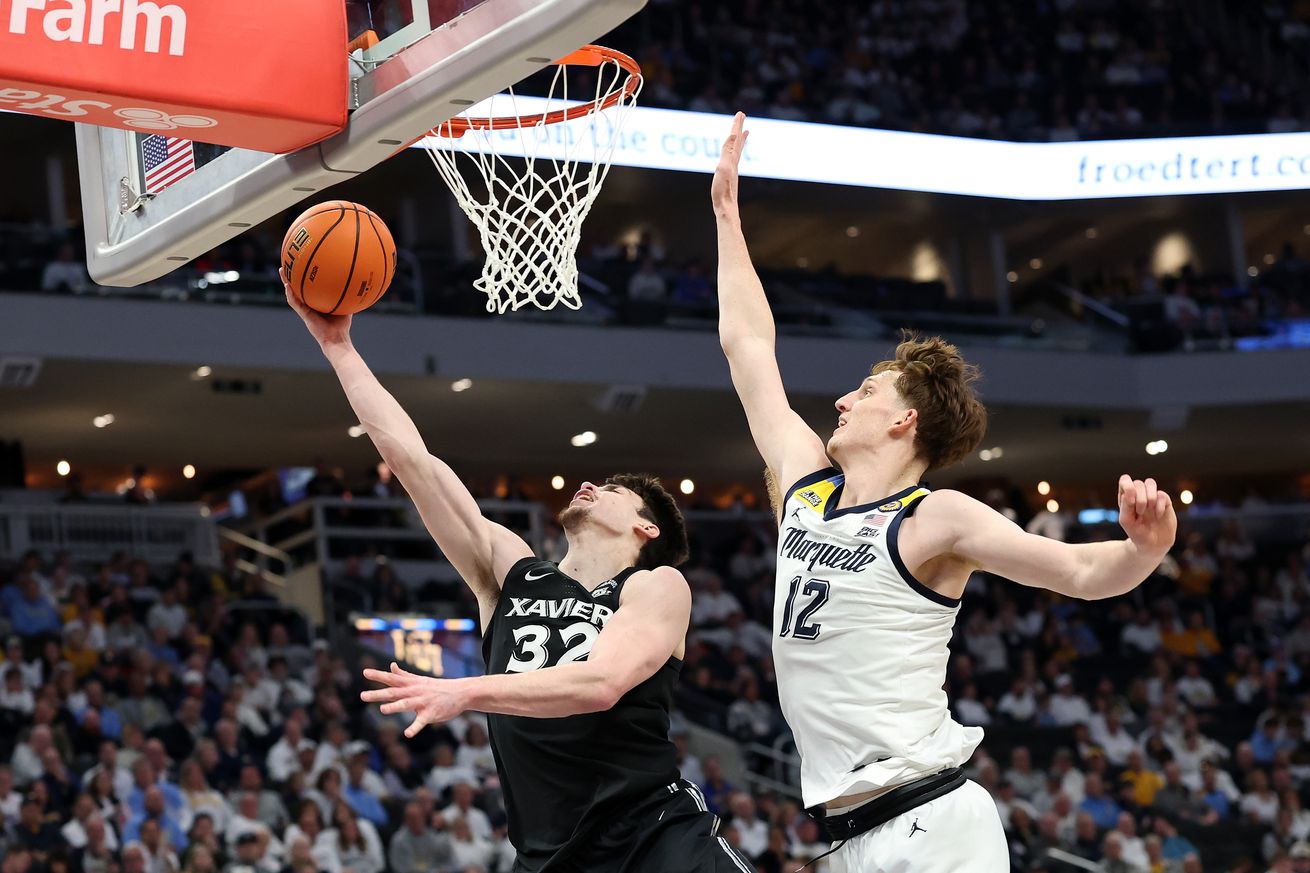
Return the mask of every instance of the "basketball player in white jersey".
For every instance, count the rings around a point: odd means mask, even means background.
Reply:
[[[832,873],[991,873],[1008,869],[1008,850],[995,804],[983,788],[965,779],[961,768],[982,739],[982,729],[962,726],[950,718],[944,686],[952,630],[967,580],[977,570],[1081,599],[1101,599],[1130,591],[1155,569],[1175,540],[1176,520],[1169,496],[1151,480],[1120,479],[1118,500],[1125,541],[1070,545],[1028,534],[984,504],[954,490],[930,491],[919,484],[923,474],[967,457],[984,435],[987,414],[971,388],[978,371],[941,339],[902,342],[894,360],[881,362],[836,402],[836,429],[826,442],[810,429],[788,404],[775,357],[775,323],[741,231],[737,202],[738,162],[746,141],[739,113],[724,148],[711,191],[718,224],[720,339],[755,442],[781,491],[773,650],[781,703],[800,752],[803,797],[838,847],[832,857]]]

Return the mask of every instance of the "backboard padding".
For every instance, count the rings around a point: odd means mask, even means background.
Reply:
[[[123,180],[137,185],[134,146],[123,131],[80,125],[76,126],[90,274],[100,284],[128,287],[154,280],[323,189],[367,171],[458,112],[507,87],[610,30],[641,9],[647,0],[486,0],[355,79],[356,107],[344,132],[307,150],[279,156],[235,148],[128,212],[121,209],[142,193],[138,190],[123,194]]]

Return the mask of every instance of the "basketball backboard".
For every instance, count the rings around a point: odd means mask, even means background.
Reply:
[[[349,122],[342,132],[309,148],[283,155],[190,143],[183,124],[133,131],[77,124],[77,137],[89,272],[101,284],[128,287],[154,280],[315,193],[367,171],[457,113],[506,88],[614,28],[642,8],[647,0],[340,0],[345,3],[352,37],[371,29],[377,42],[350,54],[342,45],[341,58],[350,68]]]

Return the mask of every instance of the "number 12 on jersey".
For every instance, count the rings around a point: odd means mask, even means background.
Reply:
[[[829,599],[830,583],[819,579],[810,579],[802,584],[802,576],[796,576],[791,580],[782,623],[779,633],[780,637],[792,636],[797,639],[810,640],[817,639],[821,630],[821,624],[811,622],[815,614]],[[793,632],[792,625],[793,615],[795,619],[795,627]],[[802,601],[798,608],[798,595]],[[805,598],[810,598],[807,603]]]

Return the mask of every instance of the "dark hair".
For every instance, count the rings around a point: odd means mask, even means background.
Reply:
[[[642,569],[650,569],[660,566],[677,566],[686,561],[689,555],[689,546],[683,517],[674,499],[662,486],[658,477],[648,474],[617,474],[607,479],[605,484],[623,487],[641,497],[644,505],[639,511],[640,516],[655,524],[659,530],[659,536],[647,542],[638,555],[637,566]]]
[[[906,331],[893,360],[880,362],[872,368],[873,375],[888,371],[899,372],[895,387],[909,407],[918,412],[915,442],[916,452],[927,462],[929,470],[947,467],[967,457],[981,441],[986,431],[987,413],[971,385],[980,377],[978,368],[964,360],[956,347],[938,337],[921,340],[914,334]]]

